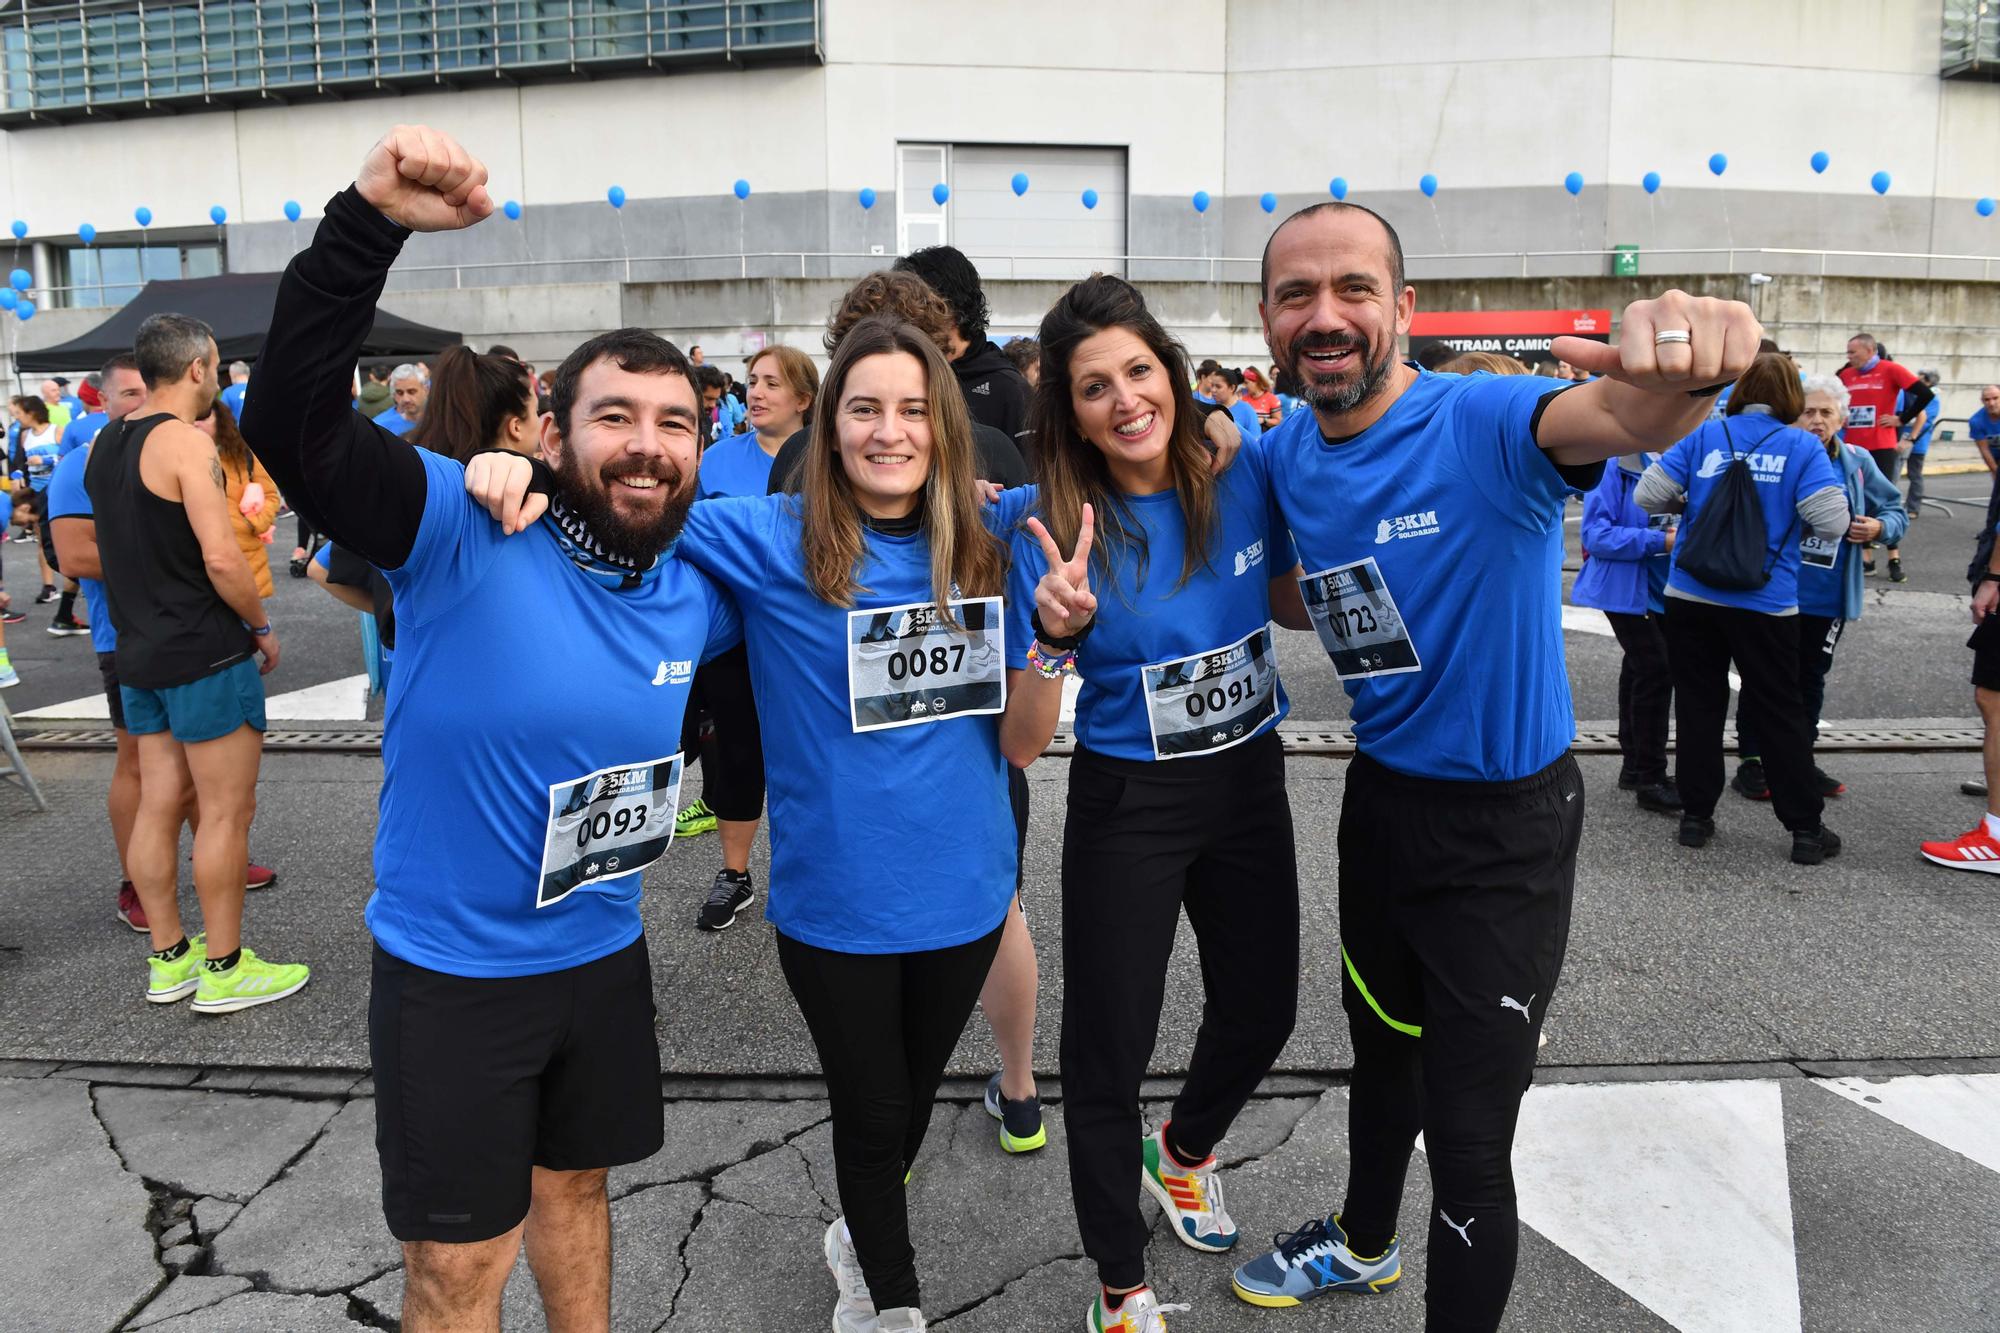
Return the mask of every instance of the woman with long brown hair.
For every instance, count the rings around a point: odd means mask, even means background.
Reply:
[[[218,398],[209,417],[196,423],[198,429],[214,438],[223,469],[234,536],[248,563],[260,598],[268,599],[275,594],[267,549],[282,500],[275,483],[251,452],[229,407]]]
[[[1160,1202],[1179,1241],[1205,1253],[1227,1251],[1238,1237],[1221,1195],[1214,1149],[1283,1048],[1294,1023],[1298,967],[1298,879],[1278,726],[1286,711],[1269,621],[1307,628],[1292,547],[1254,443],[1221,476],[1212,476],[1184,353],[1125,279],[1099,274],[1073,286],[1041,322],[1042,369],[1030,416],[1039,446],[1036,515],[1014,539],[1009,591],[1010,707],[1000,734],[1009,761],[1026,768],[1047,746],[1057,722],[1067,668],[1081,673],[1062,860],[1064,1004],[1060,1059],[1073,1195],[1086,1253],[1097,1263],[1101,1289],[1088,1311],[1088,1329],[1165,1333],[1164,1308],[1145,1284],[1148,1233],[1133,1178]],[[1200,942],[1204,1013],[1187,1079],[1166,1123],[1145,1132],[1138,1093],[1157,1035],[1170,954],[1183,910]]]

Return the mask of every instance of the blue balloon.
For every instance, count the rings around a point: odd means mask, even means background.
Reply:
[[[1329,183],[1329,194],[1337,201],[1344,201],[1349,189],[1347,180],[1342,177],[1335,177]]]
[[[31,300],[21,299],[15,307],[15,312],[20,320],[24,322],[31,320],[37,312],[37,308]]]
[[[614,209],[622,209],[626,201],[627,196],[625,191],[621,186],[613,185],[607,190],[607,200]]]
[[[1660,174],[1655,171],[1648,171],[1642,179],[1642,186],[1649,195],[1657,192],[1661,186],[1662,180]]]
[[[287,200],[283,206],[284,215],[289,222],[297,223],[302,215],[302,208],[296,200]]]
[[[1995,199],[1989,197],[1982,197],[1975,204],[1976,211],[1980,217],[1990,217],[1994,214],[1996,207]]]
[[[858,194],[858,201],[864,210],[872,209],[878,198],[877,192],[871,187],[863,187]]]
[[[1210,205],[1210,195],[1205,191],[1197,191],[1192,197],[1192,205],[1198,213],[1205,213]]]
[[[1870,182],[1871,186],[1878,195],[1885,195],[1891,187],[1892,180],[1888,172],[1879,170],[1872,175]]]
[[[93,244],[97,234],[96,228],[88,222],[80,224],[78,231],[79,238],[86,247]]]
[[[1566,175],[1563,182],[1565,190],[1573,196],[1579,195],[1584,186],[1584,179],[1581,173],[1573,171]]]
[[[1271,192],[1264,192],[1259,199],[1261,209],[1268,214],[1273,213],[1278,203],[1277,196]]]
[[[934,203],[941,207],[947,202],[950,196],[950,188],[945,184],[941,182],[933,186],[931,193]]]
[[[1419,188],[1426,197],[1434,197],[1438,188],[1437,178],[1432,174],[1427,173],[1420,178]]]
[[[752,191],[749,182],[744,179],[739,179],[734,182],[732,189],[735,196],[739,201],[747,199]]]
[[[517,201],[511,199],[504,202],[502,209],[504,216],[511,221],[519,221],[523,213],[522,205]]]
[[[1018,197],[1025,195],[1030,185],[1029,177],[1024,173],[1018,172],[1012,176],[1010,183],[1013,193]]]
[[[19,293],[10,286],[0,288],[0,309],[12,310],[17,306],[20,299]]]
[[[1817,174],[1824,173],[1830,164],[1830,155],[1824,149],[1813,153],[1809,161],[1812,170]]]
[[[209,211],[210,218],[215,225],[220,226],[225,223],[227,216],[226,209],[220,205],[213,205]]]
[[[134,216],[136,222],[142,229],[150,226],[154,216],[152,210],[144,205],[135,209]]]
[[[22,239],[27,236],[29,229],[28,224],[22,220],[17,219],[12,222],[11,230],[16,239]]]
[[[13,289],[20,292],[25,292],[29,290],[33,282],[32,274],[28,270],[16,268],[10,273],[10,282]]]
[[[1081,201],[1086,209],[1094,209],[1099,201],[1099,193],[1094,189],[1085,189],[1081,196]]]
[[[1708,167],[1712,174],[1719,177],[1727,170],[1728,160],[1725,154],[1717,152],[1711,155],[1708,160]]]

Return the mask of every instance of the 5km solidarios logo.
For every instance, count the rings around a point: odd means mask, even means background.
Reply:
[[[1375,539],[1377,545],[1386,544],[1392,540],[1432,535],[1437,535],[1440,529],[1436,511],[1423,511],[1380,520]]]

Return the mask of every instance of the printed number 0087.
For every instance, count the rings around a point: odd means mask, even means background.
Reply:
[[[920,647],[907,653],[893,653],[888,657],[887,668],[890,678],[895,681],[918,678],[928,675],[941,675],[962,670],[966,651],[965,644],[953,644],[948,646],[940,645],[926,650]]]
[[[622,836],[639,832],[647,824],[649,809],[645,804],[619,807],[613,811],[599,811],[578,824],[577,845],[580,850],[590,843],[614,832]]]

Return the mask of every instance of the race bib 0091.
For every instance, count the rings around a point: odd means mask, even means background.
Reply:
[[[948,605],[962,628],[954,628],[931,602],[849,612],[846,623],[851,726],[856,733],[1000,712],[1005,708],[1004,630],[1001,598],[953,599]]]
[[[587,884],[628,874],[659,860],[672,841],[683,767],[682,755],[627,766],[608,768],[551,786],[549,818],[536,907],[548,907]]]
[[[1357,679],[1422,670],[1419,656],[1376,560],[1370,557],[1353,563],[1301,576],[1300,583],[1308,613],[1340,679]]]
[[[1232,747],[1256,735],[1276,713],[1277,668],[1268,625],[1227,647],[1140,668],[1156,760],[1165,760],[1208,753]]]

